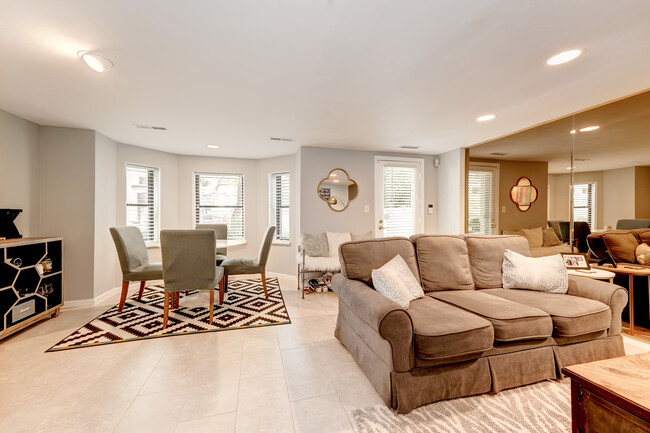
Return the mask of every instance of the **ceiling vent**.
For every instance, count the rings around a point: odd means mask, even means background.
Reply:
[[[281,141],[290,142],[295,141],[291,138],[274,137],[270,137],[270,140],[277,141]]]
[[[167,129],[166,127],[156,126],[143,125],[139,124],[135,124],[135,127],[139,129],[148,129],[155,130],[166,131]]]
[[[505,156],[509,154],[510,153],[502,152],[493,152],[488,155],[495,156]]]
[[[422,147],[420,146],[413,146],[405,145],[403,146],[399,146],[399,148],[403,149],[416,150]]]
[[[590,160],[587,158],[574,158],[574,161],[577,162],[584,162]]]

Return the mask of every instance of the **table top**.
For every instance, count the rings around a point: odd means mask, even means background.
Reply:
[[[614,267],[610,265],[598,266],[593,268],[601,269],[612,272],[616,274],[631,275],[650,276],[650,267],[640,265],[623,263],[619,263],[617,267]]]
[[[595,279],[607,279],[614,278],[615,274],[607,270],[593,268],[588,270],[581,270],[571,269],[567,271],[569,275],[577,276]]]
[[[231,247],[235,246],[244,245],[246,244],[246,241],[242,239],[217,239],[216,243],[216,247],[218,248]]]
[[[582,381],[594,386],[598,389],[605,391],[634,405],[646,413],[650,413],[650,352],[640,354],[620,357],[567,367],[563,368],[563,372],[573,380]]]

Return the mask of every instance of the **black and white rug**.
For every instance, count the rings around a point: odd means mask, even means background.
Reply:
[[[85,325],[50,348],[48,352],[161,337],[181,335],[192,333],[211,332],[253,327],[287,324],[291,323],[284,301],[277,278],[267,278],[268,300],[264,295],[261,279],[233,279],[229,281],[228,290],[223,305],[218,305],[218,291],[215,289],[214,323],[209,325],[209,313],[208,296],[201,295],[205,301],[200,304],[194,302],[189,306],[184,306],[184,292],[180,292],[180,309],[170,310],[167,330],[162,329],[164,307],[163,286],[157,285],[146,287],[141,300],[137,300],[137,293],[127,299],[122,312],[118,312],[117,305]],[[194,296],[199,292],[190,292],[189,296]]]

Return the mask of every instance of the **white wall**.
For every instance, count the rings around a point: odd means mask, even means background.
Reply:
[[[439,155],[440,161],[437,174],[438,184],[438,205],[437,209],[438,219],[438,233],[445,234],[459,234],[464,232],[465,204],[465,148],[459,148]]]
[[[23,209],[22,213],[18,216],[15,222],[18,229],[24,237],[34,237],[39,235],[40,215],[39,127],[38,125],[4,111],[0,110],[0,208]]]
[[[630,219],[635,217],[635,167],[613,170],[608,170],[604,172],[604,193],[605,197],[604,216],[604,225],[610,225],[615,228],[618,219]]]
[[[434,156],[426,155],[391,153],[308,147],[303,147],[300,151],[301,186],[300,197],[300,222],[302,232],[316,234],[324,231],[362,233],[375,230],[375,180],[374,175],[376,155],[420,158],[424,159],[424,175],[425,179],[424,202],[425,209],[424,226],[426,233],[435,233],[437,229],[437,214],[429,215],[426,210],[428,204],[436,204],[437,199],[436,178],[437,174],[433,165]],[[347,171],[350,177],[357,182],[359,189],[358,197],[350,203],[344,212],[333,212],[317,193],[317,188],[321,180],[326,177],[333,168],[341,168]],[[363,212],[367,204],[369,212]]]

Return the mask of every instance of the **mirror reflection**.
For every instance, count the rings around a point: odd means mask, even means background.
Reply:
[[[318,194],[321,199],[325,201],[332,210],[340,212],[346,209],[350,202],[356,198],[358,194],[358,184],[352,179],[351,179],[346,171],[339,168],[331,170],[329,175],[320,182],[318,188]]]

